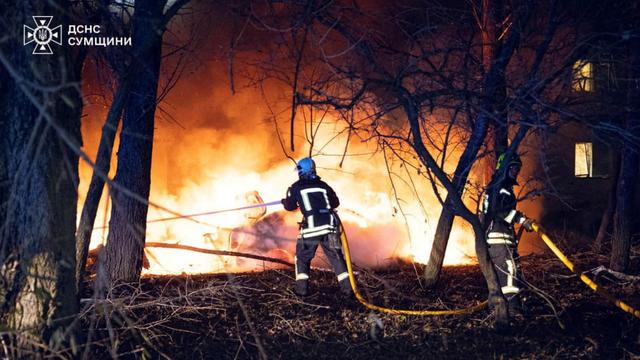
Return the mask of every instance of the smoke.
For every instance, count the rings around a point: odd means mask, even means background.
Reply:
[[[298,178],[293,163],[283,152],[272,116],[280,115],[281,138],[289,144],[288,124],[281,121],[287,114],[291,89],[271,82],[262,83],[262,89],[236,79],[236,92],[233,96],[228,81],[228,69],[224,63],[202,60],[207,57],[200,54],[162,101],[157,112],[152,165],[151,201],[184,214],[192,214],[247,205],[247,192],[256,192],[265,202],[284,198],[288,186]],[[300,110],[295,126],[296,159],[310,154],[309,134],[316,132],[312,152],[319,174],[337,193],[341,201],[339,212],[345,224],[355,263],[364,266],[384,266],[398,257],[426,263],[441,206],[424,174],[412,174],[397,163],[388,165],[376,142],[350,138],[345,158],[346,135],[343,123],[326,114],[319,129],[305,129],[305,120],[311,113]],[[279,206],[272,206],[259,218],[252,218],[245,212],[229,212],[196,218],[200,223],[186,219],[148,224],[146,241],[176,243],[204,248],[241,251],[276,257],[292,261],[300,216],[299,212],[286,212]],[[191,273],[221,271],[239,271],[263,268],[265,264],[251,260],[236,259],[171,249],[147,249],[150,266],[146,273]],[[87,66],[83,88],[85,92],[100,93],[107,98],[87,97],[83,124],[84,150],[93,157],[96,152],[102,125],[106,116],[109,92]],[[468,255],[473,253],[473,233],[456,221],[445,263],[455,264],[473,261]],[[81,163],[80,211],[92,170]],[[105,224],[109,213],[107,197],[103,197],[96,224]],[[104,242],[107,232],[99,229],[93,233],[92,248]],[[150,206],[148,220],[171,216]],[[315,266],[328,267],[321,257],[314,262]],[[111,175],[115,172],[117,160],[113,160]]]

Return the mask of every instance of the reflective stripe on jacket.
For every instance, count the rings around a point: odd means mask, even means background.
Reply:
[[[521,224],[527,219],[522,213],[516,210],[517,200],[513,188],[515,182],[511,180],[507,179],[491,189],[488,190],[488,194],[483,204],[483,211],[485,215],[485,220],[488,225],[487,230],[487,243],[491,245],[494,244],[517,245],[514,232],[514,224],[518,223]]]
[[[318,177],[311,179],[300,179],[290,186],[283,204],[286,210],[292,211],[299,208],[303,215],[303,219],[300,234],[301,236],[306,238],[328,234],[336,230],[336,221],[333,215],[333,209],[339,206],[339,199],[332,188]]]

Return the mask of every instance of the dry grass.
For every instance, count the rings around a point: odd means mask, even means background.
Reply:
[[[123,286],[114,290],[112,300],[107,302],[87,302],[82,317],[86,335],[91,334],[91,346],[86,353],[87,358],[108,358],[114,356],[186,359],[283,358],[348,358],[352,359],[393,358],[413,359],[434,358],[631,358],[640,356],[640,320],[621,312],[593,293],[568,273],[557,260],[544,256],[523,257],[524,274],[531,284],[544,292],[545,300],[535,292],[529,292],[529,318],[516,318],[510,335],[497,334],[492,330],[489,310],[463,316],[423,317],[388,315],[372,313],[353,300],[340,296],[333,273],[315,271],[312,275],[313,295],[302,300],[292,293],[292,270],[273,270],[257,273],[145,278],[139,284]],[[486,293],[483,280],[477,266],[446,267],[442,280],[435,289],[422,288],[413,267],[399,264],[397,268],[374,272],[360,272],[359,283],[365,295],[378,304],[407,308],[451,308],[468,306],[482,300]],[[637,282],[617,283],[601,278],[608,288],[635,306],[640,306],[640,286]],[[603,263],[596,255],[583,253],[573,258],[584,268],[591,268]],[[634,257],[634,266],[637,271],[640,259]]]

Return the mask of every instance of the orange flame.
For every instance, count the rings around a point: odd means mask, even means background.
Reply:
[[[184,214],[190,214],[243,206],[261,199],[272,201],[284,198],[287,187],[297,179],[293,163],[282,155],[272,124],[262,120],[267,112],[255,104],[255,94],[247,93],[230,97],[221,94],[221,89],[215,88],[211,93],[176,107],[173,116],[178,119],[189,119],[190,127],[186,129],[158,120],[153,156],[151,201]],[[345,135],[339,135],[336,122],[326,120],[316,135],[314,154],[320,176],[335,189],[341,201],[339,213],[345,224],[355,263],[366,266],[383,266],[395,258],[402,258],[421,263],[427,262],[441,205],[432,193],[430,185],[424,177],[416,177],[415,189],[398,180],[393,191],[383,156],[370,142],[351,143],[342,168],[338,167],[346,140]],[[292,260],[300,215],[296,212],[285,212],[280,205],[264,209],[230,212],[198,217],[198,223],[185,219],[147,224],[147,242],[167,242],[212,249],[241,251]],[[149,248],[145,250],[151,266],[144,274],[169,274],[244,271],[271,266],[258,261],[171,249]],[[473,236],[471,230],[455,222],[444,264],[457,264],[473,262]],[[98,143],[100,125],[106,109],[88,106],[89,119],[83,129],[87,153],[94,154]],[[80,211],[92,171],[82,163],[79,210]],[[104,195],[95,226],[107,223],[107,203]],[[106,231],[95,230],[93,234],[91,246],[95,247],[106,240]],[[171,216],[163,211],[150,207],[148,220]],[[193,86],[186,80],[186,90],[178,85],[171,96],[178,97]],[[216,128],[209,124],[216,115],[224,120],[214,121]],[[315,264],[324,268],[329,266],[320,259]],[[308,153],[308,145],[298,154]]]

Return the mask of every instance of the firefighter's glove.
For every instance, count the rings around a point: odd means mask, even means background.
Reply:
[[[522,224],[522,225],[528,232],[532,232],[533,230],[533,226],[534,220],[532,219],[527,218]]]

